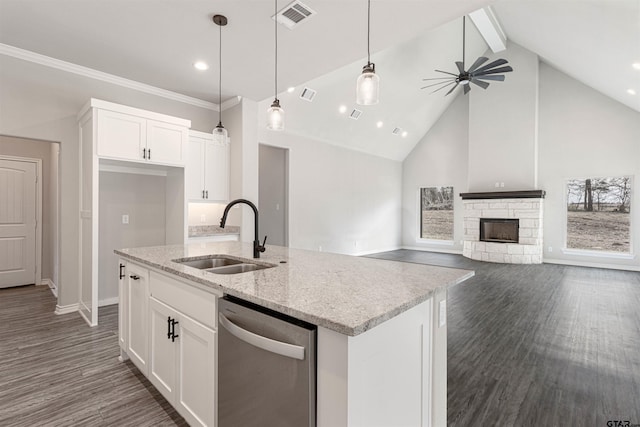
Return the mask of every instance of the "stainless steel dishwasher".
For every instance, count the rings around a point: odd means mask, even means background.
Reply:
[[[316,427],[316,327],[245,301],[226,296],[219,301],[218,374],[218,427],[246,427],[259,426],[296,427]]]

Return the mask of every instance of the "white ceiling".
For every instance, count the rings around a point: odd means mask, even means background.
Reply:
[[[354,84],[366,57],[366,0],[302,0],[318,14],[295,30],[279,29],[279,91],[295,85],[297,92],[279,95],[287,115],[287,131],[401,161],[447,107],[453,98],[420,90],[421,78],[435,77],[434,68],[451,71],[461,55],[460,16],[491,3],[509,39],[536,53],[549,64],[640,112],[640,72],[631,67],[632,62],[640,62],[640,0],[412,0],[372,0],[372,58],[381,77],[381,103],[377,106],[360,108],[366,113],[356,122],[337,113],[338,104],[354,107]],[[166,0],[0,0],[0,43],[16,47],[207,101],[217,102],[217,65],[218,27],[210,21],[216,12],[228,16],[229,25],[223,29],[223,100],[239,95],[268,104],[273,99],[273,2],[266,0],[182,1]],[[468,57],[478,56],[486,47],[472,25],[468,25]],[[312,104],[295,98],[304,83],[319,92]],[[212,65],[209,71],[196,72],[191,64],[200,58]],[[390,135],[393,125],[408,130],[407,138]],[[13,66],[21,61],[3,61],[2,67]],[[374,127],[377,120],[385,121],[382,130]],[[631,87],[639,94],[634,97],[625,92]],[[284,7],[289,1],[278,0],[279,8]],[[5,69],[2,76],[13,75]]]

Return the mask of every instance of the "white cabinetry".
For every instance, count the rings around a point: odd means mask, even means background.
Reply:
[[[187,198],[191,201],[227,201],[229,193],[229,166],[230,146],[229,139],[225,142],[216,141],[212,134],[194,131],[190,131],[187,149],[186,172],[186,186]]]
[[[97,109],[97,155],[102,158],[106,158],[138,162],[148,162],[156,164],[179,166],[184,166],[186,145],[188,138],[189,121],[97,100],[91,104]]]
[[[120,314],[120,321],[126,325],[125,329],[126,354],[191,426],[215,426],[217,413],[216,387],[217,375],[217,355],[216,315],[217,299],[222,294],[205,292],[186,282],[128,261],[126,265],[128,291],[120,301],[129,309]],[[144,284],[149,284],[145,292],[137,292]],[[145,299],[144,304],[139,301]]]
[[[119,345],[121,349],[121,354],[126,354],[127,346],[127,340],[126,325],[128,324],[127,320],[127,308],[126,303],[129,299],[122,297],[128,290],[127,262],[123,259],[119,259],[118,262],[119,267],[118,276],[118,293],[119,297],[118,312],[119,320],[118,324],[119,336]]]
[[[127,354],[131,360],[143,374],[147,375],[148,371],[148,345],[149,341],[148,324],[149,277],[149,270],[133,263],[127,264],[127,275],[125,296],[126,316],[125,322],[126,326],[126,330]]]

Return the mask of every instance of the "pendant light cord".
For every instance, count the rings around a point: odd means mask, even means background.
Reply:
[[[368,65],[372,64],[371,63],[370,58],[370,0],[368,0],[368,12],[367,17],[368,15],[367,32],[367,43],[368,61]]]
[[[274,16],[275,50],[275,71],[274,88],[275,94],[274,98],[277,100],[277,83],[278,61],[278,47],[277,26],[278,26],[277,19],[277,0],[274,0]]]
[[[222,43],[221,39],[222,35],[222,25],[219,25],[219,124],[221,124],[221,113],[222,109],[221,102],[221,93],[222,87],[221,83],[222,79],[222,51],[221,53],[222,47]]]

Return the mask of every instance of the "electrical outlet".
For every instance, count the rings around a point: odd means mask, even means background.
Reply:
[[[122,224],[129,224],[129,215],[127,214],[123,214],[122,217]]]
[[[280,205],[278,202],[276,205],[276,211],[279,211],[280,209]]]
[[[498,181],[497,183],[496,181],[495,186],[497,188],[500,186]]]
[[[504,181],[503,183],[502,181],[500,184],[500,188],[501,186],[503,188],[505,185]]]
[[[201,214],[200,217],[200,221],[203,223],[207,222],[206,221],[206,216],[205,214]]]
[[[548,247],[548,252],[553,252],[553,247],[551,246]]]
[[[322,250],[322,246],[318,246],[318,251],[321,252],[322,252],[323,248]]]

